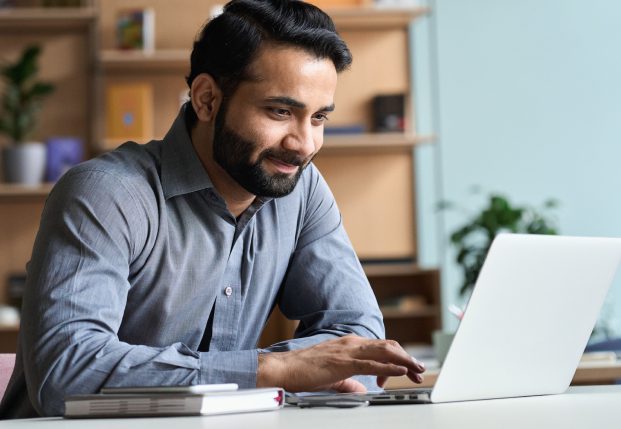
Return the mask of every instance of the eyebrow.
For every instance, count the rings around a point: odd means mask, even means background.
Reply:
[[[290,97],[282,96],[278,96],[276,97],[267,97],[267,101],[285,105],[299,109],[303,109],[307,107],[306,104],[303,103]],[[318,111],[325,112],[330,112],[334,111],[335,107],[334,103],[332,104],[318,109]]]

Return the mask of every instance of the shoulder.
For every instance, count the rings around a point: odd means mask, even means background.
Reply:
[[[55,188],[69,188],[79,194],[83,192],[98,194],[110,194],[126,192],[134,197],[147,193],[152,193],[158,187],[160,166],[159,147],[157,140],[146,145],[140,145],[132,142],[127,143],[112,151],[77,165],[65,173]]]
[[[114,212],[135,213],[141,216],[157,213],[158,198],[161,193],[161,186],[159,176],[159,162],[158,146],[153,144],[159,142],[153,142],[146,145],[139,145],[135,143],[126,143],[115,150],[80,164],[67,171],[54,187],[48,199],[48,204],[61,205],[64,211],[74,209],[76,205],[82,205],[89,210],[104,210],[109,213]]]

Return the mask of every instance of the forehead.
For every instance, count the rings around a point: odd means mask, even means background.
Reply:
[[[337,72],[331,60],[327,58],[318,58],[313,54],[299,48],[284,46],[267,45],[262,47],[254,61],[250,64],[248,72],[250,79],[241,83],[236,92],[243,96],[252,97],[264,97],[285,96],[290,97],[309,105],[315,104],[326,105],[332,105],[337,81]]]

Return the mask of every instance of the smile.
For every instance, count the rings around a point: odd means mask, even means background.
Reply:
[[[279,173],[290,174],[296,173],[299,167],[296,165],[290,164],[273,157],[268,157],[267,159],[275,168]]]

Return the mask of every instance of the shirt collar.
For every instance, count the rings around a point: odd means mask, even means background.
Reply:
[[[163,140],[162,159],[161,163],[162,185],[164,197],[168,199],[176,196],[214,187],[192,144],[185,121],[185,110],[188,106],[186,103],[181,109],[173,124]]]

